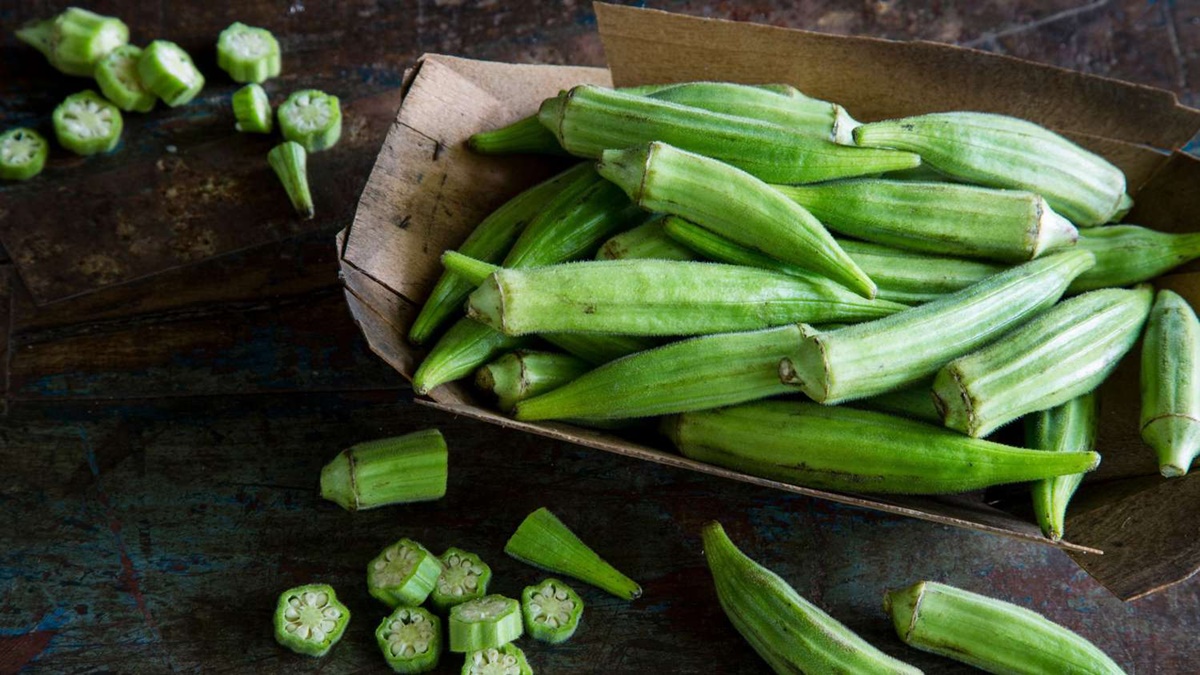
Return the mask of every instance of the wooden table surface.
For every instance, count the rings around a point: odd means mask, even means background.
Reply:
[[[129,118],[122,148],[111,156],[80,161],[58,150],[46,173],[28,184],[0,186],[0,235],[13,257],[0,253],[0,372],[5,412],[0,425],[0,672],[387,672],[370,635],[384,612],[364,591],[365,564],[386,544],[407,535],[438,551],[452,545],[479,552],[495,569],[494,589],[511,595],[543,575],[502,555],[503,542],[525,514],[543,504],[554,510],[610,561],[644,584],[645,598],[626,604],[580,586],[589,608],[578,636],[560,647],[522,642],[537,673],[769,673],[729,624],[716,603],[697,537],[702,523],[719,518],[739,545],[868,640],[932,673],[965,672],[958,664],[909,650],[896,639],[879,605],[884,590],[924,578],[941,580],[1032,607],[1089,637],[1133,673],[1197,672],[1200,582],[1193,580],[1133,603],[1119,603],[1058,550],[824,503],[621,458],[450,417],[412,404],[408,384],[368,352],[348,314],[337,279],[333,234],[347,223],[396,103],[401,72],[425,51],[520,62],[603,64],[589,2],[335,2],[145,3],[109,0],[92,8],[124,18],[138,43],[162,36],[194,53],[210,84],[193,105]],[[809,2],[648,2],[673,11],[845,33],[945,41],[1170,89],[1192,106],[1200,103],[1200,3],[1159,1]],[[339,94],[348,110],[344,144],[311,170],[320,218],[310,225],[291,221],[274,180],[258,162],[270,141],[235,135],[227,106],[235,85],[214,66],[215,34],[235,19],[271,28],[283,43],[286,76],[269,87],[275,96],[308,85]],[[449,492],[443,501],[351,515],[317,498],[318,470],[335,452],[355,442],[433,426],[443,429],[452,451]],[[0,5],[0,128],[31,124],[45,130],[55,102],[84,84],[56,75],[35,52],[11,38],[16,25],[58,11],[62,3],[17,0]],[[312,580],[333,584],[355,616],[341,644],[323,661],[297,657],[272,642],[271,615],[279,591]],[[450,655],[439,672],[458,672],[459,660]],[[235,253],[190,265],[216,250]],[[137,227],[114,231],[113,218]]]

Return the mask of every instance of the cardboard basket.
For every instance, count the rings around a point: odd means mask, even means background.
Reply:
[[[347,301],[373,351],[409,379],[423,354],[403,337],[441,270],[439,254],[458,245],[483,217],[516,193],[553,173],[561,165],[534,157],[489,157],[472,154],[463,144],[472,133],[506,124],[534,112],[542,99],[577,84],[626,85],[701,80],[792,84],[809,95],[841,103],[861,122],[945,110],[977,110],[1017,116],[1044,124],[1110,159],[1125,171],[1137,204],[1128,221],[1167,231],[1196,229],[1200,203],[1200,161],[1177,151],[1200,130],[1200,111],[1180,106],[1172,93],[953,46],[827,35],[797,30],[697,18],[596,3],[599,27],[610,69],[494,63],[427,54],[405,75],[403,101],[363,192],[352,225],[337,236]],[[610,452],[861,507],[1058,546],[1118,596],[1129,600],[1183,580],[1200,566],[1200,478],[1159,479],[1154,455],[1139,439],[1136,349],[1103,388],[1099,450],[1105,460],[1077,495],[1066,523],[1070,541],[1048,542],[1015,498],[1011,505],[986,501],[978,494],[944,498],[867,497],[802,488],[694,462],[649,438],[644,444],[563,424],[529,424],[508,419],[477,403],[470,389],[456,382],[439,388],[420,402],[442,410]],[[1183,294],[1194,305],[1200,304],[1200,276],[1185,269],[1159,281]]]

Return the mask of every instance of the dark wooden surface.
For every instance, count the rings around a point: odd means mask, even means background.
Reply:
[[[402,380],[368,352],[351,322],[337,282],[333,234],[349,217],[393,107],[402,70],[426,50],[521,62],[600,64],[603,60],[589,3],[409,2],[94,3],[94,9],[123,16],[139,42],[164,36],[192,50],[211,84],[193,106],[130,118],[122,148],[111,156],[80,161],[58,152],[44,176],[23,186],[0,186],[0,232],[22,274],[0,252],[0,381],[6,413],[0,424],[0,672],[386,671],[370,636],[383,610],[364,593],[364,565],[383,545],[405,535],[439,550],[452,544],[478,552],[495,567],[495,590],[512,594],[541,575],[502,555],[503,540],[529,510],[548,505],[647,590],[644,599],[628,605],[581,587],[590,608],[577,638],[557,648],[526,643],[534,668],[543,673],[762,673],[768,671],[731,628],[715,603],[697,536],[701,523],[719,517],[740,545],[872,642],[934,673],[964,671],[956,664],[907,650],[892,634],[879,605],[884,589],[924,578],[943,580],[1030,606],[1085,634],[1135,673],[1195,673],[1200,583],[1190,581],[1130,604],[1116,601],[1060,551],[826,504],[555,443],[418,408]],[[662,9],[847,33],[948,41],[1171,89],[1192,105],[1200,104],[1200,2],[788,2],[747,2],[651,2]],[[234,85],[214,66],[214,36],[233,19],[270,27],[285,45],[285,76],[268,87],[276,97],[304,85],[338,93],[349,108],[346,147],[311,168],[321,218],[309,226],[289,220],[271,175],[247,165],[267,144],[234,136],[226,106]],[[320,465],[349,443],[431,426],[443,428],[451,447],[451,488],[442,502],[351,515],[317,499],[315,484]],[[0,4],[0,126],[47,125],[57,100],[84,83],[55,76],[38,55],[11,39],[12,28],[63,3],[17,1]],[[335,585],[355,615],[346,637],[327,660],[309,661],[278,648],[271,639],[270,613],[279,590],[318,579]],[[81,264],[94,250],[88,228],[110,229],[128,193],[137,235],[104,241],[114,265]],[[203,263],[204,253],[270,242]],[[41,307],[34,301],[75,295],[105,284],[109,288]],[[179,268],[142,281],[113,285],[163,267]],[[184,174],[158,169],[181,158]],[[451,656],[440,672],[458,672]],[[142,236],[159,248],[137,249]],[[241,196],[255,205],[243,215]]]

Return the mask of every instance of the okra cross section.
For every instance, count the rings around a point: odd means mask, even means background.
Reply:
[[[367,579],[370,594],[391,607],[402,606],[416,606],[422,604],[432,591],[442,570],[441,562],[419,543],[405,538],[386,548],[368,564]]]
[[[63,147],[79,155],[89,155],[112,151],[119,142],[123,127],[123,121],[120,110],[113,104],[92,90],[87,90],[67,97],[53,112],[53,124],[57,140]]]
[[[451,546],[439,557],[443,568],[430,595],[430,600],[438,611],[445,611],[459,604],[482,597],[486,594],[492,575],[492,569],[477,555]]]
[[[449,644],[450,651],[464,653],[501,647],[521,637],[524,631],[519,601],[500,595],[488,595],[451,607],[448,622]]]
[[[332,587],[324,584],[311,584],[289,589],[280,595],[274,617],[275,639],[282,645],[298,653],[317,657],[324,656],[341,638],[350,619],[350,612],[338,599]]]
[[[156,95],[144,86],[138,73],[137,65],[143,54],[143,50],[133,45],[124,45],[115,49],[102,59],[96,66],[94,77],[104,96],[124,111],[147,112],[153,109],[157,100]]]
[[[375,632],[376,641],[386,661],[394,672],[405,674],[425,673],[436,669],[442,649],[442,633],[440,619],[423,608],[415,607],[400,607],[382,620]]]
[[[235,128],[239,131],[249,133],[270,133],[273,129],[273,112],[266,93],[262,86],[256,83],[250,83],[240,89],[233,94],[231,101],[235,119]]]
[[[206,80],[196,67],[189,54],[178,45],[172,42],[163,40],[155,40],[145,48],[138,62],[138,73],[144,86],[160,98],[170,107],[181,106],[191,101],[204,87]]]
[[[275,37],[267,30],[235,22],[222,31],[218,37],[217,50],[218,67],[227,72],[236,83],[260,83],[281,73],[280,46]]]
[[[49,147],[45,138],[35,131],[27,128],[14,128],[0,135],[0,179],[11,180],[28,180],[41,172],[48,156]]]
[[[501,647],[478,650],[467,654],[461,671],[461,675],[532,675],[533,673],[522,650],[514,644],[510,643]]]
[[[614,568],[597,554],[551,512],[543,507],[527,516],[505,545],[505,552],[513,558],[547,571],[566,575],[602,589],[621,599],[633,600],[641,596],[642,590],[638,584]]]
[[[309,153],[321,151],[334,146],[340,138],[342,127],[342,117],[338,98],[315,89],[308,89],[293,92],[277,110],[278,123],[281,133],[286,140],[298,143]]]
[[[552,644],[558,644],[566,641],[574,635],[580,623],[584,607],[583,601],[573,589],[557,579],[549,578],[533,586],[526,587],[523,591],[521,601],[526,634],[538,640]]]

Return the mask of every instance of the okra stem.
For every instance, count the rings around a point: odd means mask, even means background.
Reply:
[[[492,274],[502,268],[500,266],[464,255],[456,251],[448,250],[441,257],[442,264],[446,271],[455,274],[473,287],[477,287]]]
[[[320,481],[321,496],[351,511],[364,510],[388,505],[435,500],[445,495],[447,478],[447,448],[443,437],[436,428],[400,436],[356,444],[340,453],[322,469]]]
[[[641,596],[642,590],[640,586],[601,558],[551,512],[543,507],[529,514],[506,543],[505,553],[520,561],[550,572],[563,574],[600,588],[623,600],[634,600]]]
[[[535,114],[519,120],[504,127],[474,134],[468,140],[468,145],[474,151],[483,154],[513,154],[524,153],[550,155],[558,155],[567,154],[551,131],[541,124]]]
[[[306,166],[307,162],[307,153],[301,145],[292,141],[285,141],[268,152],[268,163],[279,179],[296,213],[306,220],[314,217],[315,211],[308,182]]]
[[[50,19],[35,22],[15,32],[18,39],[38,49],[56,69],[65,74],[84,77],[92,76],[97,63],[113,50],[127,43],[129,34],[128,27],[117,18],[102,15],[76,7],[71,7]]]

